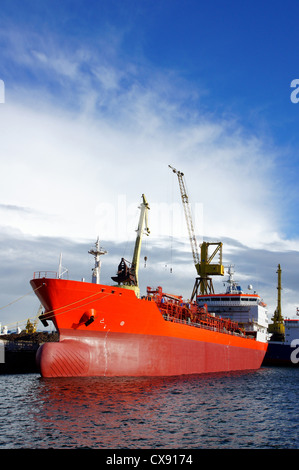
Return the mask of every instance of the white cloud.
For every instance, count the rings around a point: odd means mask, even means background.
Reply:
[[[65,110],[63,102],[59,108],[53,106],[38,93],[36,103],[30,102],[18,94],[1,108],[0,122],[3,133],[2,148],[1,197],[2,203],[27,206],[43,216],[18,219],[16,214],[2,219],[2,223],[18,227],[25,232],[35,235],[65,236],[86,238],[92,235],[100,222],[97,217],[99,205],[112,204],[116,210],[120,195],[126,194],[128,205],[139,204],[141,193],[146,193],[150,203],[167,204],[170,208],[174,203],[181,204],[178,185],[167,164],[172,164],[185,173],[190,199],[193,205],[203,205],[203,224],[197,228],[198,236],[232,237],[250,246],[258,246],[277,241],[280,237],[279,210],[273,197],[272,186],[273,162],[266,147],[255,137],[242,136],[242,130],[236,124],[228,125],[226,121],[213,122],[204,116],[199,116],[197,120],[184,117],[182,108],[181,120],[176,120],[181,103],[169,102],[155,90],[149,90],[133,86],[118,91],[118,97],[111,91],[111,103],[106,102],[106,112],[94,109],[88,114],[84,105],[76,111]],[[83,96],[88,101],[89,95],[94,103],[100,97],[101,89],[95,87]],[[177,218],[181,228],[181,213]],[[121,110],[117,116],[117,105]]]
[[[194,125],[192,125],[190,141],[188,134],[188,123],[165,125],[157,110],[147,109],[144,103],[139,110],[139,129],[131,128],[130,117],[115,126],[101,117],[92,121],[49,107],[48,111],[7,103],[1,110],[1,127],[4,133],[2,144],[1,201],[5,204],[27,206],[48,219],[48,224],[34,216],[21,219],[17,213],[1,220],[7,225],[15,225],[26,233],[45,235],[72,236],[86,238],[94,232],[97,213],[99,205],[112,204],[116,208],[121,194],[127,194],[127,205],[138,205],[143,191],[153,204],[167,205],[180,204],[179,188],[176,178],[167,167],[169,163],[176,165],[185,173],[191,203],[198,206],[203,203],[203,227],[198,227],[198,236],[229,236],[251,246],[276,241],[279,229],[269,188],[268,163],[257,168],[260,149],[253,146],[248,152],[248,143],[239,139],[238,149],[233,135],[228,139],[224,126],[220,131],[218,123],[214,134],[227,138],[225,145],[213,140],[213,123],[196,126],[200,141],[194,140]],[[178,213],[177,221],[181,227],[181,214]],[[148,123],[147,132],[139,132]]]

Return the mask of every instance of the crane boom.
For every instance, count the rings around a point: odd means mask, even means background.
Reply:
[[[191,297],[191,301],[197,293],[199,287],[200,288],[201,294],[214,293],[213,283],[209,275],[224,275],[224,267],[222,264],[222,242],[203,242],[200,246],[200,257],[198,250],[192,219],[191,211],[183,173],[177,170],[170,165],[168,165],[177,176],[178,178],[180,191],[184,209],[192,252],[193,257],[196,270],[199,276],[196,280]],[[216,254],[219,254],[219,262],[215,264],[211,263]],[[211,245],[216,246],[213,253],[209,255],[208,250]]]
[[[138,276],[141,246],[142,236],[144,232],[147,235],[149,235],[150,231],[148,227],[148,215],[149,205],[144,194],[142,194],[142,202],[140,208],[140,216],[137,230],[137,234],[136,239],[131,269],[136,281],[137,287],[139,284]]]
[[[140,258],[142,235],[144,234],[149,235],[150,231],[148,227],[148,215],[149,205],[144,194],[142,194],[142,202],[140,206],[140,214],[134,250],[131,266],[128,266],[124,258],[122,258],[120,263],[118,267],[117,275],[112,277],[112,280],[116,282],[120,285],[125,288],[130,288],[135,291],[135,293],[139,298],[139,282],[138,275]]]
[[[194,229],[192,219],[191,211],[189,203],[189,200],[184,179],[184,174],[176,169],[169,165],[173,172],[177,175],[178,179],[181,196],[182,201],[186,220],[191,248],[195,266],[198,274],[199,272],[199,268],[200,260]]]

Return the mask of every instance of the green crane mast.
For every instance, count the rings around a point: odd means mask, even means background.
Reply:
[[[281,289],[282,291],[281,282],[281,272],[282,272],[280,264],[278,264],[277,275],[278,273],[277,296],[277,306],[273,316],[271,319],[273,323],[269,325],[268,330],[270,334],[272,332],[271,341],[284,341],[285,337],[285,332],[284,319],[282,315],[281,302]]]

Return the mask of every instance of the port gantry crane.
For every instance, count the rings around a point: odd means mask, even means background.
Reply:
[[[186,220],[193,258],[196,270],[199,277],[196,278],[191,297],[191,302],[197,294],[199,289],[201,294],[205,295],[207,294],[214,293],[214,289],[211,276],[214,275],[224,275],[224,267],[222,264],[222,242],[203,242],[200,246],[200,257],[199,255],[192,218],[191,209],[190,210],[189,200],[184,179],[184,174],[169,165],[172,170],[177,176]],[[219,262],[215,264],[210,263],[218,252],[219,256]],[[215,246],[213,253],[209,256],[209,246]]]

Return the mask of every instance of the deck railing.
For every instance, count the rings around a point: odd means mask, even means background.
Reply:
[[[35,271],[33,277],[34,279],[45,278],[58,278],[58,273],[55,271]]]
[[[231,331],[224,328],[218,328],[214,326],[206,325],[202,323],[191,322],[191,321],[179,319],[172,316],[166,314],[161,315],[163,316],[164,320],[177,323],[183,324],[194,327],[201,328],[213,331],[218,331],[216,332],[230,334],[241,337],[250,339],[254,338],[251,336],[242,334],[235,331]]]

